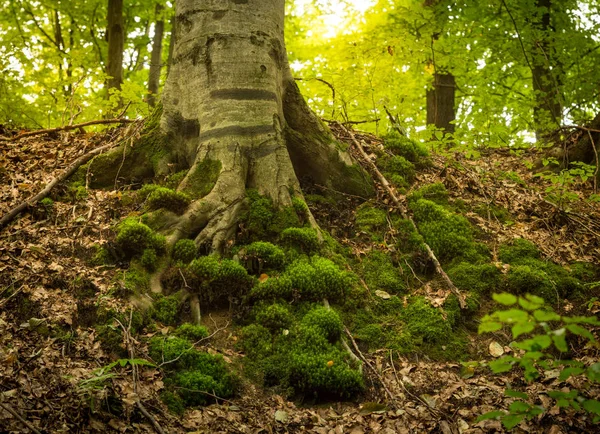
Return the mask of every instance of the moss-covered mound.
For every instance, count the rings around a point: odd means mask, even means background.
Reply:
[[[156,336],[149,341],[149,354],[156,363],[165,367],[165,390],[162,395],[163,400],[174,413],[182,413],[185,407],[191,406],[204,405],[214,401],[219,398],[228,398],[233,396],[238,383],[236,376],[230,372],[221,355],[213,355],[195,349],[189,337],[196,338],[206,332],[199,329],[186,328],[175,331],[178,336]]]

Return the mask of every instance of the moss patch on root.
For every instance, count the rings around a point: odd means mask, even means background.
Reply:
[[[220,160],[204,159],[195,166],[189,175],[186,181],[185,187],[182,191],[194,199],[198,199],[207,195],[213,188],[221,172],[222,166]]]

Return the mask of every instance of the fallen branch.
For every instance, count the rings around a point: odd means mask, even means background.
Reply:
[[[416,232],[419,232],[417,226],[411,217],[407,212],[404,206],[392,189],[389,182],[379,170],[373,161],[371,160],[361,144],[356,138],[352,132],[339,123],[337,124],[348,134],[355,146],[361,154],[363,158],[369,165],[398,209],[403,219],[409,220]],[[464,295],[457,288],[442,267],[435,254],[428,244],[423,242],[425,249],[429,257],[433,263],[437,273],[441,276],[448,286],[458,299],[461,309],[465,309],[467,307]]]
[[[2,228],[16,217],[21,212],[34,205],[39,201],[47,196],[54,187],[59,183],[65,180],[73,174],[81,166],[97,155],[117,145],[111,142],[111,143],[93,150],[83,155],[76,160],[59,176],[46,185],[44,189],[34,196],[26,200],[6,213],[0,220],[0,229]]]
[[[14,137],[8,137],[0,136],[0,141],[15,141],[24,138],[38,135],[49,134],[61,131],[68,131],[94,125],[110,124],[121,123],[133,123],[137,121],[133,119],[116,118],[114,119],[107,119],[90,121],[78,124],[64,126],[55,128],[31,131],[24,133],[18,135]]]
[[[34,433],[36,434],[40,434],[42,433],[38,430],[30,423],[19,414],[10,407],[1,402],[0,403],[0,407],[1,407],[12,415],[16,418],[30,430]]]

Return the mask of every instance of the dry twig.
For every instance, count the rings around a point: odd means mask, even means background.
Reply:
[[[24,133],[18,135],[14,137],[8,137],[0,136],[0,141],[15,141],[27,137],[46,134],[50,134],[55,132],[75,130],[81,128],[88,126],[96,125],[109,124],[122,123],[120,124],[128,123],[132,123],[137,122],[137,120],[120,118],[116,118],[114,119],[107,119],[91,121],[73,125],[68,125],[61,127],[39,130],[31,131]]]

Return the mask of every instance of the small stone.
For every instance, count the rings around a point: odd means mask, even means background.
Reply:
[[[287,423],[287,422],[289,418],[288,413],[282,410],[277,410],[275,413],[275,420],[282,423]]]

